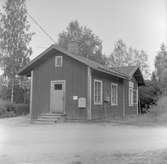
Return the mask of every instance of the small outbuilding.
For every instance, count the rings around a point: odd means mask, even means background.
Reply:
[[[138,115],[138,87],[144,84],[144,80],[141,72],[139,68],[140,67],[132,66],[116,68],[108,68],[91,60],[86,58],[69,52],[55,45],[52,45],[42,53],[34,59],[26,66],[21,70],[18,75],[31,76],[31,85],[30,108],[31,119],[36,119],[42,114],[50,113],[54,113],[66,115],[66,119],[90,120],[101,119],[111,119],[114,117],[125,117],[125,115],[134,114]]]

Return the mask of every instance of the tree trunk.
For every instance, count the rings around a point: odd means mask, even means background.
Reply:
[[[15,78],[12,79],[11,94],[11,103],[14,103],[14,90],[15,82]]]
[[[14,101],[14,86],[12,86],[11,93],[11,103],[15,102]]]

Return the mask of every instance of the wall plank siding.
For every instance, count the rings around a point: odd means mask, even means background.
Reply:
[[[133,106],[134,107],[129,107],[128,93],[129,89],[129,81],[121,79],[117,77],[96,71],[91,69],[89,70],[87,66],[66,55],[55,50],[48,52],[49,58],[42,61],[40,63],[33,71],[32,94],[33,94],[32,103],[32,118],[36,119],[40,113],[48,113],[50,110],[50,87],[51,81],[58,80],[66,80],[65,107],[65,112],[67,115],[67,119],[78,119],[82,120],[91,119],[111,119],[114,117],[122,117],[128,114],[136,114],[137,109],[137,105]],[[94,105],[94,79],[102,80],[103,84],[103,105]],[[111,83],[118,83],[118,106],[111,106]],[[78,108],[78,100],[73,100],[73,96],[84,97],[86,98],[87,104],[90,109],[91,106],[91,111],[88,112],[88,109],[84,108]],[[63,67],[55,67],[55,56],[60,56],[60,54],[63,58]],[[89,96],[88,93],[89,92],[88,87],[90,81],[91,83],[91,102],[88,101]],[[104,103],[104,99],[108,96],[110,99],[110,101]],[[133,77],[132,81],[133,81],[135,85],[135,89],[137,86],[137,82]],[[87,78],[90,74],[91,80]],[[122,99],[125,95],[125,100]]]
[[[50,84],[51,80],[65,80],[66,82],[66,93],[65,112],[67,115],[68,119],[86,119],[87,117],[87,113],[86,109],[80,109],[78,108],[78,104],[76,100],[73,100],[73,96],[83,97],[87,98],[87,66],[81,64],[77,61],[55,50],[55,51],[50,52],[53,54],[47,54],[51,56],[45,61],[44,61],[38,66],[34,69],[33,91],[34,96],[33,103],[33,110],[32,115],[34,119],[41,113],[46,113],[50,111]],[[57,55],[62,55],[63,57],[63,67],[55,67],[55,56]]]
[[[93,119],[104,119],[105,117],[110,118],[117,117],[122,117],[123,113],[123,80],[114,76],[110,76],[106,74],[97,72],[98,71],[93,71],[92,76],[92,115]],[[102,80],[103,84],[103,104],[101,105],[95,105],[94,102],[94,80],[97,79]],[[119,84],[118,85],[118,105],[116,106],[112,106],[111,103],[111,82]],[[104,104],[104,100],[107,95],[108,98],[108,96],[110,97],[110,101],[105,103]]]

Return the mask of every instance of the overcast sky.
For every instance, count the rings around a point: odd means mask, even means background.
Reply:
[[[127,46],[131,46],[138,49],[143,49],[148,53],[149,57],[149,64],[152,70],[153,68],[154,58],[156,53],[159,49],[161,43],[167,41],[167,9],[166,0],[27,0],[27,5],[29,13],[33,16],[44,29],[57,41],[58,34],[64,30],[69,22],[73,20],[77,19],[81,25],[85,25],[93,30],[94,33],[99,36],[103,43],[103,50],[106,55],[108,55],[112,52],[114,44],[118,39],[123,39]],[[50,45],[52,44],[48,37],[30,20],[32,26],[31,30],[37,33],[33,36],[32,43],[33,53],[33,57],[37,56],[41,52]]]

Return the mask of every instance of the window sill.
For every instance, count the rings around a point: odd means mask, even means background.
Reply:
[[[103,105],[103,103],[94,103],[94,105]]]
[[[118,104],[111,104],[111,106],[118,106]]]

